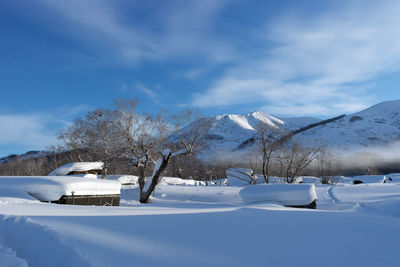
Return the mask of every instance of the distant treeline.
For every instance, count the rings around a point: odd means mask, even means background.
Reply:
[[[47,151],[43,152],[31,152],[21,155],[14,155],[0,159],[0,176],[29,176],[33,175],[38,176],[47,176],[51,171],[60,166],[67,163],[77,161],[75,157],[76,152],[70,151],[56,152],[58,151]],[[198,180],[221,179],[226,177],[225,171],[229,168],[241,167],[253,169],[255,173],[262,173],[261,167],[250,158],[254,157],[250,155],[247,158],[241,155],[241,160],[235,159],[221,161],[215,160],[211,162],[209,161],[203,161],[195,157],[187,157],[174,160],[166,171],[164,175],[185,178],[192,178]],[[395,161],[379,162],[372,164],[364,165],[360,164],[352,167],[342,165],[339,161],[332,171],[332,175],[354,176],[368,174],[377,174],[400,173],[400,160],[393,160]],[[127,163],[120,159],[115,161],[111,160],[109,170],[109,174],[126,174],[137,175],[137,171],[129,166],[128,161]],[[318,176],[316,168],[312,166],[303,171],[302,175]],[[101,160],[101,156],[92,155],[92,161]]]

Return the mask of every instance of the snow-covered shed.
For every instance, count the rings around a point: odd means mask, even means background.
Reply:
[[[99,175],[104,173],[103,169],[104,165],[103,162],[73,162],[61,166],[51,172],[50,172],[49,176],[57,176],[78,175],[89,175],[87,174]]]
[[[17,195],[23,196],[27,194],[42,202],[48,202],[60,204],[81,205],[114,206],[119,206],[121,190],[121,183],[117,181],[113,181],[100,179],[86,179],[70,176],[12,176],[8,177],[4,176],[0,176],[0,193],[6,196],[10,193],[10,197]]]

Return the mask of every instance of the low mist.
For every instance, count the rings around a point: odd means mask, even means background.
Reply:
[[[340,151],[336,150],[338,168],[342,170],[346,174],[350,173],[361,174],[384,174],[394,172],[400,172],[400,142],[396,142],[389,145],[382,146],[376,147],[364,147],[356,148],[346,151]]]

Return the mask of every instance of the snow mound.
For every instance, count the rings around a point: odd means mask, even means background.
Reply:
[[[160,183],[166,185],[193,185],[191,186],[198,185],[205,185],[205,182],[201,181],[197,181],[192,179],[184,179],[173,177],[162,177]]]
[[[130,175],[107,175],[107,179],[112,180],[114,180],[118,181],[123,185],[134,185],[138,184],[138,176]]]
[[[286,206],[308,205],[314,201],[317,200],[317,196],[314,184],[265,184],[263,185],[256,185],[244,187],[239,193],[242,198],[244,202],[248,203],[261,202],[277,202]]]
[[[356,176],[352,177],[353,182],[359,181],[363,183],[385,183],[386,181],[386,176],[380,175],[364,175],[360,176]]]
[[[0,178],[0,191],[3,197],[20,197],[22,193],[26,193],[41,201],[52,201],[59,200],[64,195],[70,196],[71,195],[93,195],[116,194],[120,194],[121,183],[115,181],[92,179],[82,179],[77,177],[63,176],[20,176],[8,177],[4,176]]]
[[[242,201],[238,193],[241,187],[217,186],[188,186],[170,185],[166,185],[160,184],[155,191],[154,198],[151,200],[155,202],[160,201],[164,201],[181,203],[188,202],[207,203],[220,204],[224,203],[228,204],[241,204]]]
[[[400,182],[400,173],[393,173],[386,175],[387,179],[387,183],[388,181],[391,182]]]
[[[320,179],[316,177],[310,176],[302,176],[298,178],[300,179],[302,183],[309,184],[316,184],[320,183]]]
[[[103,162],[72,162],[74,163],[69,163],[62,166],[52,171],[49,175],[50,176],[64,176],[74,171],[78,172],[82,172],[94,170],[102,170],[104,165]]]
[[[400,184],[396,183],[390,184],[374,183],[369,184],[351,185],[338,185],[332,188],[334,194],[336,198],[343,202],[364,203],[362,204],[371,203],[390,203],[387,201],[396,201],[400,204]]]

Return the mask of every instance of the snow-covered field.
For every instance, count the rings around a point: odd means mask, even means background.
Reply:
[[[243,187],[180,185],[162,184],[158,186],[150,204],[137,203],[138,190],[136,185],[122,186],[121,207],[76,206],[41,203],[31,196],[14,190],[7,191],[0,180],[0,266],[400,266],[398,250],[400,237],[400,175],[392,175],[392,183],[368,183],[356,185],[340,183],[335,186],[315,185],[300,185],[316,193],[318,200],[316,210],[284,207],[276,195],[271,201],[271,192],[267,194],[267,186],[259,185]],[[313,197],[311,192],[306,197]]]

